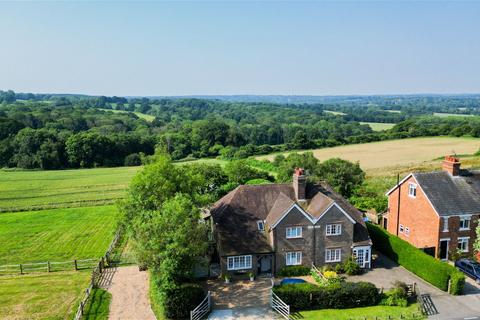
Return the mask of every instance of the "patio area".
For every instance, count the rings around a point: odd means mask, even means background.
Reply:
[[[214,309],[249,308],[253,307],[258,308],[267,308],[269,305],[269,298],[271,286],[271,278],[259,278],[254,281],[244,280],[234,280],[227,284],[223,279],[219,279],[207,280],[206,285],[207,289],[211,291],[214,304]]]

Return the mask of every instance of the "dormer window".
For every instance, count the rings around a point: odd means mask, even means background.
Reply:
[[[410,183],[409,186],[408,193],[410,197],[414,198],[416,197],[416,193],[417,185],[413,183]]]
[[[258,222],[257,220],[257,226],[259,231],[264,231],[265,229],[265,224],[263,220],[259,220]]]

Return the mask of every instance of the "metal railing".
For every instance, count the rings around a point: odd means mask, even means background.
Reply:
[[[193,320],[199,320],[206,316],[211,310],[212,300],[210,291],[209,291],[204,299],[195,309],[190,312],[190,319]]]
[[[271,290],[270,301],[270,305],[272,309],[278,313],[284,318],[288,320],[290,319],[290,306],[288,305],[284,302]]]

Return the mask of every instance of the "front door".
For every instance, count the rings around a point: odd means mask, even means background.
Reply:
[[[440,244],[439,257],[441,260],[447,260],[448,258],[448,248],[449,240],[440,240]]]
[[[262,256],[259,260],[258,273],[263,274],[267,273],[271,273],[272,267],[272,258],[269,254],[268,256]]]

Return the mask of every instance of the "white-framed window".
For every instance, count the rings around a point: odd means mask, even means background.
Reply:
[[[404,233],[404,227],[401,223],[399,227],[399,232],[402,233]]]
[[[339,248],[337,249],[326,249],[325,254],[325,262],[340,262],[341,260],[341,249]]]
[[[326,227],[326,235],[328,236],[337,235],[341,235],[342,228],[341,224],[328,224]]]
[[[265,229],[265,224],[263,220],[259,220],[258,222],[257,220],[257,226],[259,231],[264,231]]]
[[[459,237],[458,240],[457,248],[461,251],[464,252],[468,252],[469,250],[469,237]]]
[[[298,226],[294,227],[287,227],[286,230],[286,237],[287,239],[296,238],[301,238],[302,236],[302,228],[301,226]]]
[[[405,227],[405,235],[409,236],[410,235],[410,231],[409,227]]]
[[[301,265],[302,261],[302,252],[287,252],[286,255],[286,264],[287,266],[294,265]]]
[[[463,216],[465,217],[460,217],[459,225],[459,229],[462,230],[469,230],[470,228],[470,216]]]
[[[448,232],[449,228],[448,230],[448,217],[443,217],[442,222],[443,220],[443,230],[441,231],[445,232]]]
[[[411,197],[415,198],[416,197],[416,193],[417,185],[413,183],[409,183],[408,195]]]
[[[235,256],[227,257],[227,269],[230,270],[236,270],[251,269],[252,267],[252,256],[250,255],[245,255],[241,256]]]

